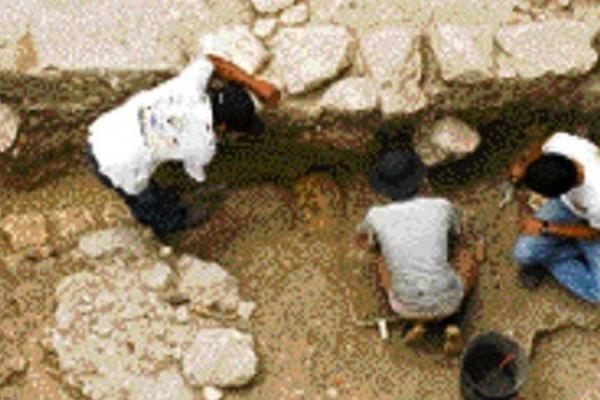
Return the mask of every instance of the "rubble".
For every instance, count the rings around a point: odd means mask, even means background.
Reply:
[[[55,211],[48,216],[49,222],[59,239],[68,239],[76,236],[91,228],[94,224],[94,219],[90,211],[82,207],[70,207],[63,210]]]
[[[241,386],[249,382],[257,372],[258,360],[253,348],[254,344],[251,336],[240,332],[234,329],[204,329],[197,334],[192,345],[183,357],[183,374],[193,386],[211,386],[224,387]]]
[[[6,104],[0,103],[0,153],[4,153],[11,148],[17,139],[19,128],[21,122],[19,116],[11,107]]]
[[[254,25],[253,30],[254,35],[262,39],[268,38],[274,33],[277,28],[278,20],[272,16],[268,18],[261,18],[257,19]]]
[[[419,84],[422,74],[422,57],[419,48],[421,34],[417,29],[406,27],[396,27],[392,28],[382,28],[369,32],[361,39],[360,44],[361,53],[367,69],[378,84],[382,114],[387,117],[405,114],[409,114],[425,107],[427,100]]]
[[[218,389],[214,387],[208,386],[206,387],[205,387],[203,391],[204,399],[207,400],[220,400],[223,396],[223,392]]]
[[[350,64],[353,40],[346,28],[334,25],[316,25],[298,28],[282,28],[273,39],[275,65],[285,84],[288,92],[295,95],[307,92],[320,87],[326,82],[336,77]]]
[[[154,398],[156,393],[161,393],[161,399],[183,400],[196,398],[193,386],[234,386],[246,383],[256,374],[258,359],[254,353],[252,336],[223,326],[217,321],[200,318],[190,313],[188,305],[173,306],[161,300],[159,292],[165,289],[170,279],[175,279],[170,265],[149,250],[141,251],[134,246],[113,246],[115,236],[143,247],[142,239],[135,230],[119,228],[90,233],[80,239],[80,248],[90,257],[103,257],[95,260],[95,272],[81,272],[67,277],[57,286],[55,294],[58,305],[55,312],[55,322],[50,330],[48,346],[57,354],[60,368],[68,385],[80,388],[83,394],[93,399],[108,400],[123,398],[140,400]],[[177,284],[193,292],[192,299],[201,302],[209,298],[211,303],[227,305],[233,294],[237,305],[237,281],[216,264],[208,263],[187,255],[180,258],[177,266],[183,274]],[[89,250],[89,241],[100,241],[99,248]],[[105,239],[112,234],[112,241]],[[200,289],[194,286],[201,283]]]
[[[253,302],[244,301],[240,301],[238,305],[237,314],[242,318],[246,320],[249,320],[257,305]]]
[[[462,83],[476,83],[494,78],[494,62],[492,54],[493,48],[493,29],[488,26],[463,26],[444,24],[435,26],[430,35],[432,46],[436,59],[440,67],[443,79],[447,81],[454,81]]]
[[[598,56],[592,45],[592,40],[598,29],[581,22],[562,19],[503,27],[496,33],[495,38],[502,50],[498,57],[499,73],[501,78],[535,79],[548,74],[574,76],[585,74],[595,65]]]
[[[309,16],[308,6],[304,3],[300,3],[286,10],[281,14],[280,19],[281,23],[288,26],[301,24],[307,21]]]
[[[367,112],[376,110],[378,101],[377,94],[377,87],[375,82],[372,78],[358,77],[353,77],[341,80],[333,84],[325,93],[321,100],[321,104],[323,108],[345,113]]]
[[[289,7],[293,5],[295,0],[252,0],[254,7],[258,12],[263,13],[274,13]]]
[[[11,214],[7,216],[0,221],[0,232],[6,235],[13,250],[17,251],[30,247],[43,245],[47,242],[48,238],[47,224],[46,217],[42,214],[38,212],[31,212],[20,214]]]
[[[481,140],[478,132],[462,121],[456,118],[448,116],[433,122],[431,125],[422,127],[417,137],[417,143],[414,145],[417,152],[427,166],[432,166],[447,161],[455,161],[475,151],[479,145]]]
[[[119,249],[125,249],[137,251],[145,251],[140,239],[133,229],[125,228],[113,228],[87,234],[82,237],[79,242],[79,249],[87,256],[93,258],[97,258],[110,253],[114,252]]]
[[[144,285],[150,289],[155,290],[161,290],[165,289],[172,275],[172,271],[169,265],[163,262],[158,262],[150,269],[148,269],[141,272],[141,280]]]
[[[269,54],[262,44],[246,26],[240,25],[230,27],[224,27],[213,33],[205,35],[200,38],[200,45],[202,53],[207,54],[214,54],[232,62],[243,69],[248,73],[253,74],[257,73],[265,64],[269,58]]]
[[[215,306],[222,311],[236,311],[239,303],[239,297],[237,285],[237,279],[230,275],[220,266],[213,262],[206,262],[188,255],[182,255],[176,264],[181,278],[178,287],[179,291],[190,299],[192,307],[205,310]]]

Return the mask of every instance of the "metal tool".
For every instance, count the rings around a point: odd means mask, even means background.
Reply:
[[[514,185],[509,181],[505,181],[501,186],[500,190],[502,195],[502,199],[500,203],[499,204],[499,209],[502,209],[511,202],[513,201],[514,197],[514,190],[515,192]]]

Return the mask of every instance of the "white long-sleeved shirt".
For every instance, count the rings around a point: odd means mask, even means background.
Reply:
[[[207,179],[204,170],[216,153],[216,139],[213,128],[212,111],[206,88],[214,69],[212,63],[204,58],[199,58],[188,66],[177,76],[150,90],[143,91],[133,96],[120,106],[98,117],[89,127],[90,134],[88,140],[92,152],[98,163],[100,172],[107,176],[115,186],[132,195],[136,195],[144,189],[156,168],[163,162],[170,160],[182,161],[186,172],[199,183]]]
[[[588,140],[565,132],[557,132],[544,144],[542,149],[543,153],[555,153],[560,154],[580,163],[584,169],[584,182],[561,196],[561,199],[572,212],[579,217],[587,220],[592,227],[596,229],[600,229],[600,150],[595,144]]]

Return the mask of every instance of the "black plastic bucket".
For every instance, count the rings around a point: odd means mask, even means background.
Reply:
[[[461,357],[460,382],[462,396],[466,400],[509,400],[518,398],[518,392],[526,378],[528,365],[526,356],[519,346],[512,340],[495,332],[490,332],[478,336],[468,344]]]

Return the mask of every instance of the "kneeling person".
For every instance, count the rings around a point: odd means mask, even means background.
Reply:
[[[196,182],[203,182],[206,178],[204,170],[216,153],[216,134],[228,130],[255,135],[262,133],[264,127],[261,120],[255,115],[254,103],[245,88],[247,88],[272,107],[278,102],[280,95],[275,87],[246,74],[234,65],[214,56],[200,58],[188,66],[177,76],[150,90],[140,92],[129,99],[121,106],[102,115],[89,127],[89,154],[94,170],[103,184],[114,189],[124,200],[138,222],[148,226],[160,237],[177,230],[194,226],[206,219],[207,212],[200,204],[190,207],[182,205],[177,195],[157,185],[152,176],[156,168],[165,161],[182,161],[186,171]],[[229,82],[224,88],[213,90],[207,85],[214,74]]]
[[[564,132],[557,132],[544,142],[536,142],[525,155],[512,165],[510,171],[510,180],[518,186],[523,186],[549,199],[536,213],[534,217],[523,219],[520,224],[520,235],[515,245],[514,256],[520,267],[520,275],[527,286],[534,286],[539,282],[540,272],[550,272],[557,281],[579,297],[593,303],[600,303],[600,149],[593,143],[586,139]]]
[[[473,287],[477,272],[476,258],[456,245],[449,263],[448,256],[448,234],[458,237],[460,233],[460,224],[455,208],[444,198],[416,198],[411,200],[371,208],[363,222],[359,227],[359,232],[366,232],[370,237],[369,242],[380,249],[376,257],[376,263],[382,287],[386,290],[391,308],[399,316],[416,322],[415,326],[405,337],[405,342],[411,342],[423,336],[426,322],[439,321],[457,313],[465,297]],[[458,327],[451,325],[446,328],[446,342],[445,349],[446,353],[456,353],[463,346]]]

